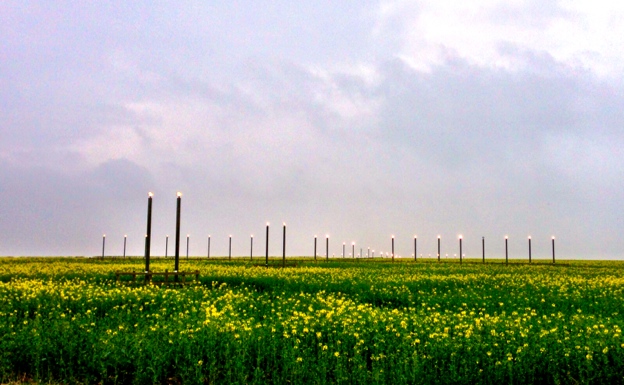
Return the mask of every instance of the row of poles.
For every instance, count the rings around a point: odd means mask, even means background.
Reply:
[[[153,193],[149,192],[148,197],[147,222],[147,229],[145,237],[145,272],[149,273],[151,246],[151,229]],[[181,219],[181,201],[182,193],[177,192],[176,219],[175,247],[174,262],[174,270],[177,274],[179,267],[180,227]],[[282,241],[282,265],[285,266],[286,262],[286,224],[283,222]],[[267,221],[266,229],[265,265],[268,266],[269,256],[269,235],[270,225]],[[463,264],[463,235],[458,236],[459,246],[459,262]],[[393,263],[395,258],[395,238],[393,234],[391,238],[391,252],[390,256]],[[437,260],[440,261],[441,257],[441,235],[437,236]],[[528,262],[532,263],[532,253],[531,236],[528,236]],[[325,242],[325,258],[329,261],[329,235],[326,235]],[[505,236],[505,263],[509,264],[508,241],[508,236]],[[552,263],[555,264],[555,237],[551,237],[552,251]],[[414,236],[414,261],[417,260],[418,251],[417,236]],[[482,262],[485,263],[485,237],[482,237]],[[314,239],[314,260],[317,261],[317,237],[315,234]],[[230,234],[229,239],[229,252],[228,257],[231,261],[232,253],[232,237]],[[104,258],[105,252],[106,236],[104,233],[102,243],[102,258]],[[187,234],[186,241],[186,257],[189,258],[189,241],[190,235]],[[124,239],[123,258],[126,256],[127,235],[124,235]],[[251,234],[250,259],[253,259],[253,242],[254,238]],[[168,257],[168,244],[169,236],[166,235],[165,257]],[[374,258],[375,250],[372,250],[372,257],[370,246],[367,251],[368,258]],[[207,257],[210,258],[210,248],[211,238],[209,234],[208,239],[208,248]],[[342,258],[345,258],[345,253],[346,243],[343,241],[342,254]],[[355,242],[352,242],[352,257],[355,258]],[[360,249],[360,259],[362,256],[362,249]],[[383,252],[380,253],[383,258]]]

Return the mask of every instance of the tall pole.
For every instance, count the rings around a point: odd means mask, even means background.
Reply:
[[[459,250],[460,264],[462,264],[462,237],[460,234],[459,239]]]
[[[283,267],[285,267],[286,261],[286,225],[287,224],[283,223]]]
[[[166,243],[165,254],[165,258],[167,258],[168,254],[168,240],[169,236],[167,234],[166,237]]]
[[[439,234],[437,239],[438,245],[438,250],[437,257],[439,263],[440,261],[440,244],[441,238]]]
[[[104,259],[105,251],[105,241],[106,235],[104,234],[103,233],[102,249],[102,259]]]
[[[505,236],[505,252],[506,260],[506,264],[508,264],[508,236]]]
[[[177,200],[176,223],[176,229],[175,250],[174,271],[177,273],[179,270],[179,258],[180,236],[180,219],[181,213],[181,199],[182,193],[178,191],[177,196]],[[178,278],[176,274],[176,282]]]
[[[355,260],[355,242],[352,242],[352,256]]]
[[[231,260],[231,254],[232,256],[231,252],[232,240],[232,235],[230,235],[229,238],[228,260]]]
[[[317,237],[315,234],[314,239],[314,259],[316,262],[317,258]]]
[[[190,234],[187,234],[186,241],[186,258],[188,261],[189,257],[189,244]]]
[[[149,191],[148,195],[148,199],[147,222],[147,227],[145,241],[145,272],[149,274],[150,268],[150,259],[151,237],[151,233],[152,211],[152,205],[153,193]],[[146,281],[149,280],[148,275],[145,276]],[[124,245],[124,256],[125,254],[125,243]]]
[[[345,242],[343,242],[342,254],[342,258],[346,257],[345,256]]]
[[[208,235],[207,252],[207,258],[210,258],[210,251],[211,241],[211,237],[212,236]]]
[[[394,262],[395,251],[394,248],[394,234],[392,237],[392,262]]]
[[[529,263],[533,262],[532,261],[532,257],[531,242],[531,236],[528,236],[528,240],[529,256]]]
[[[555,262],[555,238],[556,237],[552,236],[552,257],[553,265]]]
[[[123,256],[124,260],[126,257],[126,247],[127,239],[127,235],[124,235],[124,241]]]
[[[268,267],[269,255],[269,222],[267,222],[266,227],[266,253],[265,266]]]
[[[329,259],[329,252],[328,254],[329,246],[329,235],[326,235],[326,261],[330,260]]]
[[[417,237],[415,234],[414,239],[414,261],[418,260],[417,259]]]
[[[251,238],[250,253],[250,260],[254,259],[253,258],[253,234],[251,234]]]
[[[483,235],[482,238],[482,262],[485,263],[485,240]]]

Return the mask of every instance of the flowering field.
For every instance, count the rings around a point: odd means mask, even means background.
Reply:
[[[1,258],[0,263],[0,382],[22,378],[65,383],[384,383],[391,384],[466,383],[624,383],[624,295],[624,264],[616,262],[572,262],[555,266],[550,265],[455,263],[365,261],[353,262],[294,260],[288,268],[261,266],[260,261],[181,261],[181,270],[201,270],[200,284],[179,288],[115,284],[114,270],[142,271],[142,260],[96,260],[72,258]],[[153,271],[172,270],[173,261],[152,261]]]

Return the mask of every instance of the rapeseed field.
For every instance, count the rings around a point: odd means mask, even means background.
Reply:
[[[178,383],[299,384],[481,384],[520,383],[561,384],[624,383],[624,301],[624,264],[617,262],[570,262],[551,264],[453,263],[364,260],[354,262],[291,260],[288,267],[265,266],[259,261],[181,260],[181,270],[200,270],[200,282],[182,287],[116,284],[114,271],[142,271],[141,259],[0,258],[0,381],[23,379],[42,382],[124,384]],[[172,270],[173,261],[158,259],[151,264],[154,271]]]

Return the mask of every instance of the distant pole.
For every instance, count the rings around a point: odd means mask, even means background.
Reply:
[[[440,262],[440,255],[441,257],[440,249],[440,245],[441,237],[439,234],[437,239],[438,245],[438,255],[437,253],[438,262]]]
[[[211,237],[212,236],[208,235],[207,252],[207,258],[210,258],[210,251],[211,241]]]
[[[368,247],[367,250],[367,258],[370,258],[370,247]]]
[[[463,238],[461,234],[459,237],[459,250],[460,264],[462,264],[462,238]]]
[[[531,242],[531,236],[528,236],[528,241],[529,257],[529,263],[533,262],[532,261],[532,257]]]
[[[285,267],[286,261],[286,225],[287,224],[283,223],[283,267]]]
[[[107,235],[103,234],[102,251],[102,259],[104,259],[105,251],[105,240],[106,236]]]
[[[505,236],[505,252],[506,260],[506,264],[508,264],[508,236]]]
[[[372,252],[371,256],[372,254],[372,259],[374,259],[375,250],[373,248]]]
[[[147,227],[145,241],[145,272],[149,274],[150,268],[150,259],[151,237],[151,233],[152,211],[152,207],[153,193],[149,191],[148,195],[148,199],[147,222]],[[145,276],[146,281],[149,280],[148,275]],[[125,255],[125,241],[124,243],[124,257]]]
[[[269,222],[267,222],[266,227],[266,243],[265,262],[265,266],[268,267],[269,255]]]
[[[126,257],[126,247],[127,239],[127,235],[124,235],[124,240],[123,255],[124,260]]]
[[[250,260],[253,260],[253,234],[251,234],[251,239],[250,244],[251,242],[250,249]]]
[[[342,258],[345,258],[345,242],[343,242],[342,254]]]
[[[394,246],[394,235],[392,235],[391,242],[392,248],[391,252],[392,250],[392,262],[394,262],[395,251]]]
[[[355,242],[352,242],[352,256],[355,260]]]
[[[361,260],[362,256],[362,248],[360,248],[360,253],[359,257]]]
[[[177,201],[176,224],[176,231],[175,248],[175,252],[174,271],[177,273],[179,270],[179,258],[180,236],[180,229],[181,203],[181,199],[182,193],[178,191],[177,196]],[[176,274],[176,282],[178,278]]]
[[[485,240],[483,235],[482,238],[482,262],[485,263]]]
[[[415,234],[414,239],[414,261],[417,261],[417,237]]]
[[[326,235],[326,261],[330,260],[329,259],[329,252],[328,254],[329,246],[329,235]]]
[[[552,236],[552,255],[553,265],[555,262],[555,238],[556,237]]]
[[[232,235],[230,235],[229,238],[229,247],[228,256],[228,260],[231,260],[231,256],[232,240]]]
[[[189,244],[190,234],[187,234],[186,241],[186,258],[188,261],[189,257]]]
[[[315,235],[314,238],[314,259],[316,262],[317,258],[317,235]]]
[[[166,237],[166,243],[165,254],[165,258],[169,257],[168,256],[168,238],[169,238],[167,234]]]

